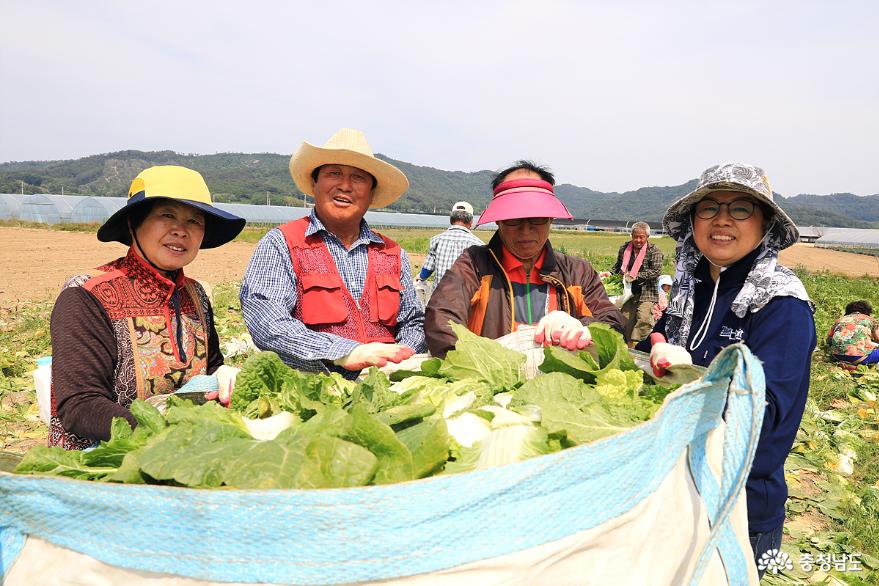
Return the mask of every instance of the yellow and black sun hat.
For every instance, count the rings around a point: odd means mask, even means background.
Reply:
[[[205,213],[205,233],[200,249],[214,248],[233,240],[241,231],[246,224],[246,220],[214,206],[207,184],[201,174],[196,171],[180,166],[166,165],[150,167],[144,170],[133,180],[129,189],[127,204],[111,216],[99,229],[97,235],[99,240],[103,242],[117,241],[131,246],[131,236],[127,221],[129,213],[135,208],[153,200],[162,199],[177,201],[194,207]]]

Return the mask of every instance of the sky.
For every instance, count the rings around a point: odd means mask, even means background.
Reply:
[[[558,181],[607,192],[685,183],[713,164],[732,160],[762,166],[779,194],[879,193],[879,76],[877,72],[879,2],[791,0],[765,1],[412,1],[153,1],[149,2],[0,0],[0,81],[0,162],[67,159],[122,150],[172,150],[183,153],[254,152],[292,153],[303,140],[321,145],[340,127],[363,129],[374,151],[414,164],[459,171],[498,170],[523,157],[550,166]]]

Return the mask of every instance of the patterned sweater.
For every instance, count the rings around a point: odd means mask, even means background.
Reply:
[[[121,417],[137,425],[128,408],[133,400],[173,392],[195,375],[214,372],[223,362],[209,299],[200,284],[178,272],[175,282],[167,279],[129,248],[128,254],[89,273],[75,276],[67,281],[55,304],[51,317],[52,361],[52,403],[49,445],[59,445],[67,449],[83,449],[98,440],[108,439],[112,418]]]

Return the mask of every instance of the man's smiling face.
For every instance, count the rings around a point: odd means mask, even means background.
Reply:
[[[314,186],[315,204],[316,212],[321,221],[332,231],[334,227],[358,225],[372,202],[374,180],[372,175],[356,167],[334,164],[328,164],[320,167]]]

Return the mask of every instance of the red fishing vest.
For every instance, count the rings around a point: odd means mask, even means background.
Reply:
[[[296,276],[298,301],[291,314],[313,331],[333,334],[362,343],[375,342],[394,343],[401,293],[401,250],[398,244],[382,235],[383,244],[369,243],[368,248],[368,268],[364,288],[358,306],[342,279],[328,248],[319,234],[304,236],[310,222],[309,218],[302,218],[280,226],[288,246]]]

